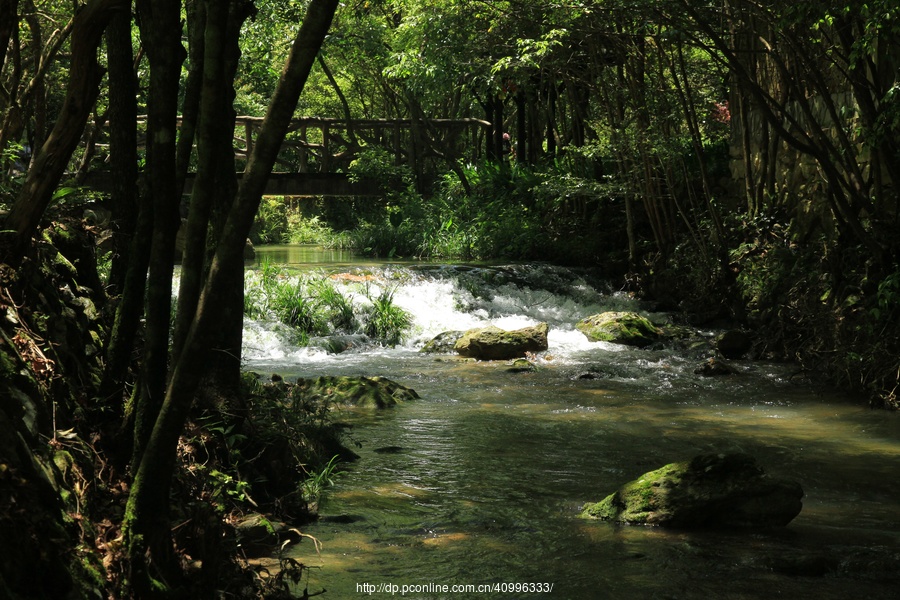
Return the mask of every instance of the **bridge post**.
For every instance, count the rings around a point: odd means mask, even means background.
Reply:
[[[329,139],[330,133],[330,128],[328,123],[323,123],[321,127],[323,142],[322,158],[320,168],[320,172],[327,173],[330,167],[331,152]]]
[[[401,125],[399,119],[394,121],[393,132],[393,142],[396,166],[400,166],[402,163],[401,134]]]
[[[310,172],[309,171],[308,142],[307,127],[304,125],[300,128],[301,142],[299,146],[299,159],[300,163],[299,168],[299,172],[304,173]]]
[[[246,155],[248,160],[253,150],[253,133],[254,127],[253,122],[249,119],[244,119],[244,124],[246,139],[245,146],[246,144]]]

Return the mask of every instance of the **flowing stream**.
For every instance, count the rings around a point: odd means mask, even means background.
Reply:
[[[294,248],[262,248],[259,255],[294,268],[369,275],[369,285],[393,288],[395,302],[415,316],[409,340],[395,348],[365,346],[339,354],[292,346],[271,324],[245,321],[245,368],[290,378],[323,375],[382,375],[417,390],[422,399],[382,411],[345,410],[338,418],[353,425],[350,436],[359,457],[326,493],[319,521],[302,530],[322,542],[320,553],[307,540],[291,548],[290,556],[309,566],[309,592],[327,588],[326,598],[401,595],[402,586],[424,586],[407,598],[711,599],[716,598],[894,598],[900,582],[900,415],[867,409],[863,403],[798,380],[795,366],[738,360],[736,376],[703,378],[692,372],[709,354],[708,348],[676,343],[642,350],[588,340],[573,328],[578,319],[607,310],[646,310],[636,301],[579,272],[539,265],[482,267],[424,264],[364,264],[341,252],[329,256]],[[770,474],[798,479],[805,492],[803,511],[786,529],[762,532],[676,531],[589,521],[577,517],[583,503],[597,501],[646,471],[704,452],[750,452]],[[493,324],[509,330],[543,321],[550,323],[549,350],[538,355],[536,372],[511,372],[506,362],[466,362],[417,350],[439,332]],[[439,585],[536,584],[514,591],[438,593]]]

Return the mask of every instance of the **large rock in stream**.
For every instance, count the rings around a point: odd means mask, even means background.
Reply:
[[[547,323],[541,323],[535,326],[511,331],[504,330],[494,326],[470,330],[464,333],[455,345],[456,352],[462,356],[484,360],[506,360],[525,357],[527,352],[536,352],[545,350],[549,347],[547,338],[549,327]]]
[[[576,328],[583,333],[592,341],[602,341],[640,347],[648,346],[659,338],[660,332],[648,319],[633,312],[606,312],[590,316],[576,324]]]
[[[418,394],[412,389],[404,386],[389,379],[382,377],[322,376],[308,379],[298,378],[296,385],[301,393],[318,397],[339,405],[360,406],[382,408],[392,407],[401,402],[419,398]]]
[[[626,484],[600,502],[586,505],[580,516],[633,524],[642,524],[686,528],[760,528],[785,526],[801,511],[803,491],[798,482],[771,477],[765,474],[753,457],[741,453],[700,455],[689,461],[669,464]]]

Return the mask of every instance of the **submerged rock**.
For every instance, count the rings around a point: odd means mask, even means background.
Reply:
[[[801,511],[803,491],[798,482],[770,477],[758,466],[754,458],[745,453],[700,455],[687,462],[673,463],[646,474],[624,486],[598,503],[585,505],[580,516],[633,524],[642,524],[686,528],[708,527],[751,528],[785,526]]]
[[[511,373],[526,373],[535,372],[537,369],[537,365],[533,362],[524,358],[517,359],[514,359],[505,370]]]
[[[732,375],[738,373],[735,369],[725,361],[717,358],[711,358],[706,361],[694,369],[694,373],[706,377]]]
[[[640,347],[650,345],[660,336],[660,332],[648,319],[633,312],[606,312],[590,316],[576,324],[576,328],[583,333],[592,341],[603,341]]]
[[[370,338],[363,334],[349,334],[347,335],[335,335],[323,337],[318,337],[310,339],[309,346],[320,348],[331,354],[338,354],[353,349],[362,348],[366,346],[370,343]]]
[[[512,331],[507,331],[494,326],[478,329],[469,330],[456,342],[455,349],[460,355],[481,360],[507,360],[525,357],[527,352],[535,352],[547,350],[548,346],[547,336],[549,327],[546,323],[541,323],[535,326]]]
[[[380,408],[392,407],[400,402],[420,398],[414,390],[383,377],[321,376],[309,379],[299,378],[296,385],[302,393],[317,396],[336,404],[355,406],[364,406]]]

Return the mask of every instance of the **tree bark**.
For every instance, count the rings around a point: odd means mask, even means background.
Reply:
[[[243,249],[267,180],[287,131],[298,100],[338,4],[338,0],[312,0],[299,30],[241,182],[236,201],[230,211],[199,302],[197,312],[168,386],[165,400],[136,471],[125,514],[124,531],[130,560],[139,565],[145,564],[145,553],[149,550],[154,559],[170,537],[168,514],[168,500],[178,440],[199,385],[210,337],[220,324],[221,312],[218,300],[231,284],[228,272],[243,264]],[[153,596],[150,586],[134,588],[138,597]]]
[[[124,383],[132,358],[136,336],[143,313],[145,288],[152,228],[152,205],[147,194],[140,194],[137,183],[137,82],[133,61],[130,10],[113,16],[106,33],[109,88],[110,157],[111,170],[114,174],[111,199],[113,241],[112,260],[109,282],[111,293],[120,295],[112,330],[107,343],[105,367],[100,389],[101,398],[113,401],[119,410]],[[133,442],[130,429],[126,436],[129,443]]]
[[[14,29],[18,27],[17,8],[18,0],[0,0],[0,67],[4,66],[7,51]]]
[[[168,366],[168,348],[175,238],[179,224],[179,207],[181,196],[176,180],[176,123],[180,72],[185,53],[181,43],[181,4],[179,0],[137,0],[137,7],[142,41],[150,64],[145,181],[145,192],[149,194],[153,207],[153,228],[147,284],[147,306],[142,370],[129,409],[129,416],[134,422],[134,439],[131,468],[136,469],[146,449],[165,396]],[[153,523],[141,530],[126,529],[126,547],[129,552],[130,579],[137,597],[148,597],[158,586],[154,582],[154,576],[169,582],[179,572],[171,555],[171,546],[164,537],[155,534],[155,529],[168,530],[165,510],[148,519]]]
[[[131,12],[123,11],[112,18],[106,32],[109,99],[110,170],[114,175],[110,199],[112,215],[112,257],[109,283],[111,293],[118,294],[123,290],[128,267],[130,245],[137,225],[139,206],[137,183],[137,81],[134,71],[131,30]]]
[[[237,190],[233,144],[235,119],[233,83],[240,55],[239,38],[241,26],[254,9],[252,3],[241,0],[233,0],[229,3],[210,2],[207,8],[203,89],[198,134],[198,173],[195,181],[187,229],[185,254],[183,259],[173,357],[176,362],[191,323],[206,275],[212,248],[216,246]],[[220,298],[221,307],[226,313],[210,344],[213,351],[207,362],[205,391],[216,401],[234,401],[239,397],[243,302],[243,264],[232,272],[228,295]]]

